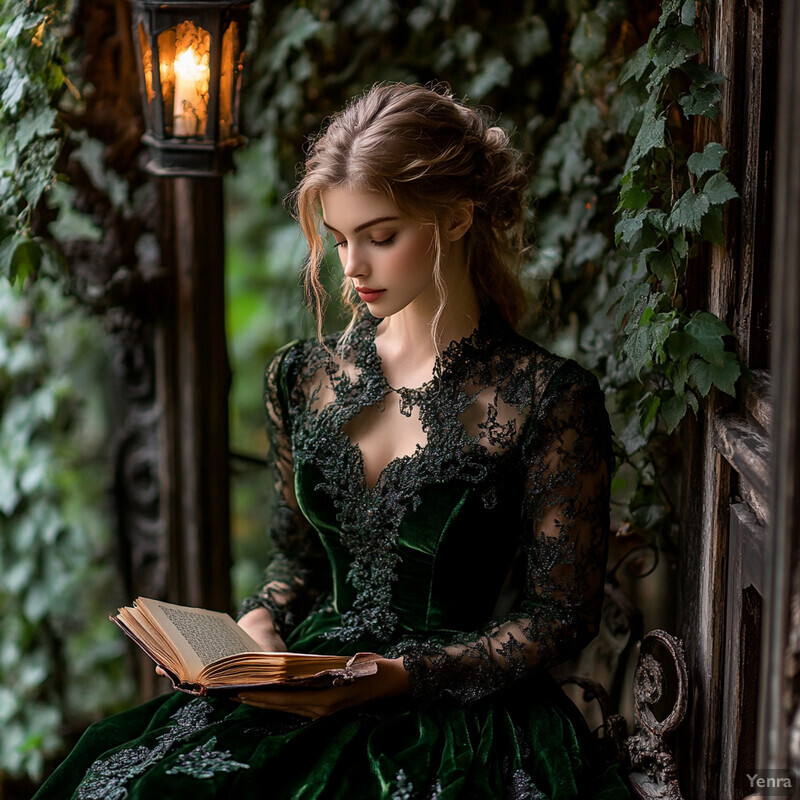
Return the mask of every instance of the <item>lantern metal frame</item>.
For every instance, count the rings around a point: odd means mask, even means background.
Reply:
[[[250,0],[132,0],[132,15],[133,38],[138,58],[139,80],[147,129],[141,140],[149,146],[151,157],[146,167],[147,171],[158,176],[187,177],[219,176],[233,169],[232,151],[243,143],[244,139],[239,130],[239,111],[242,67]],[[209,33],[210,39],[207,116],[204,134],[194,136],[178,136],[168,130],[162,85],[159,36],[171,28],[175,28],[186,21]],[[236,26],[235,38],[238,47],[229,66],[233,74],[230,101],[230,136],[220,139],[220,85],[222,70],[223,37],[234,22]],[[146,57],[143,47],[142,36],[149,46],[150,72],[149,90],[146,74]]]

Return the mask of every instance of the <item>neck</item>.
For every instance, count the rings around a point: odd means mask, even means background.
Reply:
[[[480,306],[473,283],[462,261],[458,269],[449,268],[443,272],[447,293],[447,299],[439,319],[434,320],[440,303],[433,284],[431,290],[398,312],[383,319],[376,330],[376,345],[386,377],[390,385],[407,386],[418,386],[430,379],[436,358],[453,341],[469,336],[478,325],[480,317]]]
[[[458,269],[446,269],[443,273],[447,294],[445,305],[439,318],[435,319],[440,304],[434,285],[427,294],[395,314],[383,319],[379,327],[379,334],[384,348],[416,352],[421,359],[427,355],[434,356],[453,341],[469,336],[478,325],[481,312],[476,290],[465,266]]]

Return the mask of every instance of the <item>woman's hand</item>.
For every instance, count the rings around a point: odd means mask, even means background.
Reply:
[[[261,691],[249,690],[238,695],[238,699],[245,703],[262,708],[290,712],[315,719],[326,716],[340,710],[377,699],[410,692],[410,685],[407,672],[403,666],[403,658],[394,659],[381,658],[377,661],[378,669],[376,674],[356,679],[352,684],[328,689],[286,689],[274,688]]]
[[[241,617],[238,623],[260,646],[264,652],[287,652],[287,646],[281,637],[275,630],[270,612],[264,608],[256,608]]]

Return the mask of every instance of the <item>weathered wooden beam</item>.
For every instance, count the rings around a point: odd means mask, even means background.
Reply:
[[[770,199],[773,158],[774,79],[776,58],[778,0],[718,0],[698,5],[700,32],[710,67],[728,78],[720,87],[722,97],[717,120],[696,120],[694,150],[701,150],[708,141],[720,142],[728,151],[727,163],[730,178],[742,198],[726,207],[724,217],[724,245],[704,248],[689,273],[686,297],[691,307],[707,308],[726,322],[734,333],[738,356],[751,369],[766,369],[770,314],[766,300],[770,284],[764,267],[770,251]],[[725,654],[727,603],[741,603],[741,598],[727,598],[727,568],[731,499],[738,491],[766,517],[760,496],[767,481],[759,470],[746,469],[748,476],[743,478],[730,463],[748,461],[731,430],[721,430],[715,418],[735,408],[744,418],[743,402],[712,391],[697,425],[686,426],[684,439],[687,443],[681,514],[679,627],[694,688],[687,723],[678,734],[677,755],[681,777],[689,796],[711,800],[730,800],[719,787],[723,769],[722,718],[728,705],[739,702],[726,671]],[[764,411],[756,405],[755,421]]]
[[[753,380],[745,385],[744,394],[745,407],[759,425],[766,431],[771,430],[773,417],[772,410],[771,385],[772,383],[770,370],[756,369],[751,372]]]
[[[771,350],[773,412],[770,502],[771,528],[766,538],[765,559],[766,564],[759,715],[758,765],[760,769],[800,768],[800,749],[796,744],[800,728],[796,723],[798,704],[797,678],[800,665],[800,642],[792,632],[800,629],[800,417],[800,227],[800,150],[796,144],[800,139],[800,4],[785,1],[781,6],[777,127],[772,226],[771,296],[773,336]]]
[[[713,420],[713,443],[716,448],[736,471],[745,478],[755,491],[764,497],[767,496],[769,485],[769,471],[770,449],[768,438],[762,430],[736,413],[716,414]]]
[[[752,723],[755,713],[757,694],[758,642],[760,635],[760,595],[762,586],[761,573],[763,566],[763,528],[746,505],[741,503],[730,506],[730,530],[728,554],[725,667],[726,694],[736,701],[724,703],[721,723],[722,739],[722,759],[720,777],[720,798],[740,798],[746,785],[746,773],[752,773],[755,767],[755,731]]]
[[[720,720],[725,697],[723,693],[726,567],[731,468],[713,445],[713,418],[730,404],[730,398],[712,389],[696,422],[684,423],[680,438],[686,443],[682,488],[678,625],[678,632],[684,644],[688,671],[694,686],[685,724],[678,733],[676,748],[679,776],[687,797],[719,800],[718,787],[721,764],[721,737]],[[693,149],[701,152],[708,141],[720,142],[731,154],[741,153],[744,133],[744,111],[741,100],[743,63],[740,56],[746,45],[746,6],[738,0],[720,0],[699,6],[699,31],[710,67],[728,78],[720,87],[722,96],[717,120],[696,120]],[[736,204],[723,216],[725,246],[710,246],[702,250],[687,279],[687,300],[691,307],[709,309],[737,332],[738,255],[742,230]],[[743,164],[732,156],[729,165],[731,180],[738,187]]]

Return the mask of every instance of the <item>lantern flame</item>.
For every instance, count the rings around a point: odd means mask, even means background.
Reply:
[[[191,46],[181,51],[175,58],[173,64],[175,80],[174,113],[174,127],[175,135],[184,136],[194,136],[202,133],[206,125],[208,89],[210,73],[208,53],[200,54]]]
[[[196,53],[193,48],[188,47],[176,56],[174,62],[174,67],[176,78],[191,81],[200,82],[209,80],[208,55],[203,58]]]

